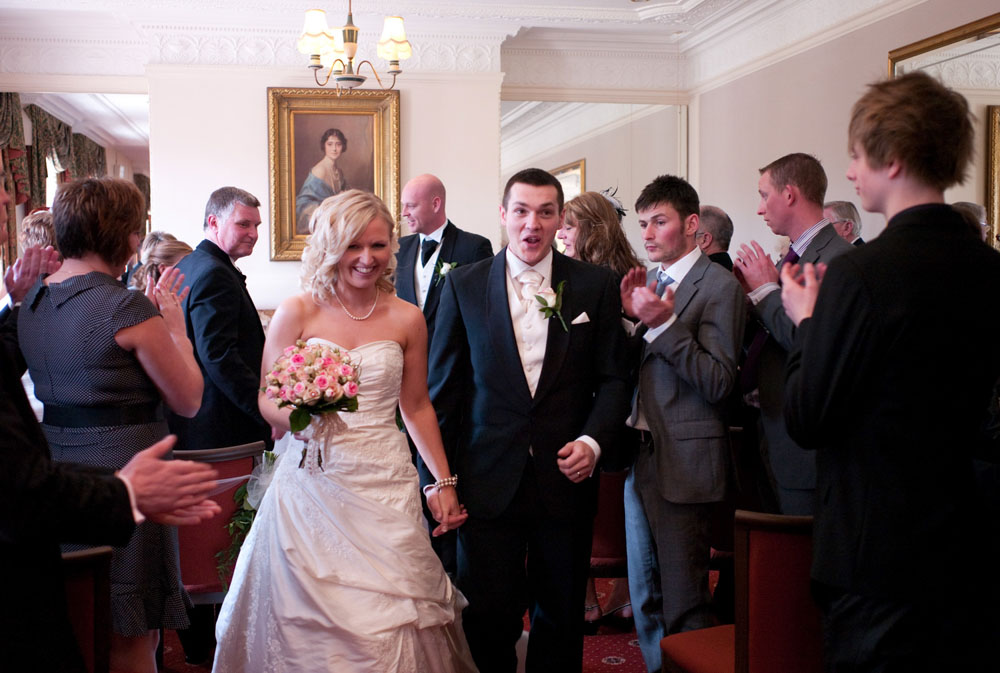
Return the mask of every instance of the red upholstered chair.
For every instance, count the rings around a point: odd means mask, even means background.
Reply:
[[[62,555],[62,566],[69,617],[79,647],[89,673],[108,673],[110,664],[111,626],[110,587],[110,569],[112,549],[109,545],[75,552],[67,552]]]
[[[735,517],[736,624],[670,635],[661,641],[664,672],[674,673],[769,673],[775,671],[794,671],[798,673],[822,673],[822,647],[819,611],[810,596],[810,581],[812,517],[774,515],[737,510]]]
[[[178,536],[181,576],[186,590],[195,604],[221,603],[225,594],[218,572],[216,554],[229,547],[231,539],[226,527],[236,508],[233,495],[242,482],[232,484],[228,489],[211,497],[221,506],[222,513],[196,525],[178,527]],[[255,460],[266,449],[263,441],[242,445],[213,449],[174,451],[174,458],[210,463],[219,472],[219,480],[251,475]]]
[[[618,578],[627,577],[624,502],[624,486],[627,472],[601,472],[596,516],[594,521],[590,567],[591,577]]]

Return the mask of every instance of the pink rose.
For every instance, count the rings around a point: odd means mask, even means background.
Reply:
[[[358,393],[358,384],[353,381],[349,381],[343,385],[344,394],[350,398],[354,398]]]
[[[306,385],[303,381],[298,381],[292,388],[293,393],[297,396],[301,396],[306,389]]]
[[[286,347],[285,347],[283,351],[284,356],[289,356],[293,354],[296,350],[296,346],[294,345],[290,345]]]
[[[324,395],[327,400],[336,401],[343,395],[343,390],[337,382],[331,380],[330,387],[325,390]]]
[[[303,395],[303,399],[307,402],[313,402],[319,399],[322,395],[321,390],[314,386],[308,386],[304,394]]]
[[[305,356],[300,353],[296,353],[291,356],[290,360],[292,364],[304,364],[306,360]]]
[[[354,369],[350,365],[346,364],[342,364],[340,367],[340,376],[347,377],[351,377],[354,373]]]
[[[324,374],[320,374],[315,378],[314,382],[317,388],[321,389],[325,389],[329,387],[330,378]]]
[[[321,363],[322,367],[327,368],[333,366],[336,362],[332,357],[327,356],[322,358]]]
[[[266,399],[273,400],[277,398],[280,392],[280,388],[276,386],[268,386],[265,392]]]

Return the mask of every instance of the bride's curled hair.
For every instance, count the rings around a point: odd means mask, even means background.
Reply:
[[[303,252],[300,279],[302,290],[310,293],[315,301],[322,303],[332,299],[337,278],[337,266],[351,242],[358,238],[375,218],[381,218],[388,224],[390,235],[389,246],[391,254],[386,269],[375,285],[385,293],[395,293],[393,280],[396,264],[395,252],[399,249],[394,219],[382,200],[373,193],[355,189],[351,189],[325,199],[316,209],[310,221],[310,233]]]

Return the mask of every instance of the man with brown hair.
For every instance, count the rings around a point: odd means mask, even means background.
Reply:
[[[815,487],[815,458],[813,453],[805,451],[789,437],[783,415],[785,359],[794,341],[795,328],[781,304],[778,270],[785,262],[826,263],[850,247],[822,215],[827,179],[820,162],[809,154],[797,153],[784,156],[761,168],[758,186],[760,197],[758,212],[776,235],[789,237],[791,244],[789,251],[776,266],[756,241],[740,246],[734,270],[754,306],[753,315],[759,324],[743,366],[742,383],[745,392],[758,388],[764,438],[761,449],[764,463],[770,466],[781,513],[807,515],[812,513]]]
[[[818,487],[812,575],[823,614],[828,671],[995,671],[999,641],[997,576],[992,567],[976,574],[970,550],[995,560],[997,522],[977,490],[973,466],[985,413],[1000,372],[1000,352],[990,346],[1000,335],[1000,259],[944,200],[944,189],[963,180],[973,152],[973,127],[966,99],[925,74],[918,72],[871,85],[854,107],[849,128],[850,163],[846,177],[854,183],[864,209],[886,215],[887,226],[877,239],[833,261],[825,274],[807,264],[800,280],[791,268],[782,270],[784,304],[798,328],[788,367],[786,414],[790,433],[804,446],[817,451]]]

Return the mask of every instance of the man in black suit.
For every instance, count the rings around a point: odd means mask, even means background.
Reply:
[[[855,105],[849,128],[850,162],[846,177],[855,184],[863,209],[885,214],[888,226],[875,240],[831,262],[819,285],[817,270],[806,264],[802,279],[783,269],[783,300],[798,329],[789,359],[786,406],[789,431],[802,446],[816,450],[818,473],[812,575],[823,616],[828,671],[994,671],[998,660],[997,576],[989,546],[997,537],[997,522],[977,496],[973,466],[980,428],[1000,372],[1000,352],[991,346],[1000,336],[1000,258],[943,199],[945,189],[962,181],[974,151],[972,118],[965,98],[918,71],[872,85]],[[978,573],[977,549],[991,562]]]
[[[496,257],[450,271],[443,288],[429,368],[431,397],[437,411],[449,460],[460,477],[458,489],[471,517],[459,530],[458,584],[470,601],[462,619],[475,662],[483,673],[516,670],[515,645],[521,633],[524,610],[530,606],[532,621],[526,664],[526,671],[580,671],[582,664],[584,596],[598,486],[595,471],[601,448],[611,448],[628,412],[627,367],[624,357],[620,299],[615,280],[608,270],[573,260],[554,251],[552,245],[563,216],[563,195],[559,181],[541,169],[527,169],[512,176],[505,187],[500,216],[511,243]]]
[[[862,224],[859,212],[854,204],[848,201],[831,201],[824,204],[824,217],[828,220],[842,238],[853,246],[862,246],[865,242],[861,236]]]
[[[205,381],[202,403],[196,416],[188,418],[168,413],[168,426],[178,437],[178,448],[185,450],[215,448],[271,439],[271,429],[261,415],[257,403],[264,335],[259,316],[245,285],[245,277],[234,265],[235,260],[250,255],[258,239],[258,228],[261,222],[258,199],[237,187],[223,187],[212,193],[206,206],[204,223],[205,239],[176,265],[183,272],[190,291],[183,304],[188,336],[194,346],[195,356]],[[209,656],[214,638],[214,617],[211,605],[188,610],[192,626],[180,634],[189,663],[198,663]]]
[[[445,276],[454,268],[492,257],[492,248],[489,240],[482,236],[458,229],[446,216],[446,192],[443,183],[434,175],[424,174],[409,180],[402,190],[402,218],[409,227],[411,234],[400,238],[397,259],[396,290],[400,298],[421,308],[426,321],[429,347],[434,333],[435,319]],[[449,531],[431,538],[433,547],[448,574],[454,578],[457,571],[456,547],[457,543],[457,531]],[[424,484],[435,481],[411,441],[411,453]],[[429,522],[434,520],[424,500],[425,516]]]
[[[726,212],[719,207],[708,205],[702,205],[700,211],[699,224],[695,239],[698,247],[712,261],[721,265],[729,271],[733,270],[733,262],[728,252],[734,229],[732,221]]]
[[[408,224],[411,234],[400,238],[397,256],[396,284],[397,294],[401,299],[418,306],[423,310],[428,329],[428,344],[432,341],[437,310],[444,278],[452,269],[494,256],[488,238],[459,229],[446,216],[446,192],[443,184],[435,175],[425,174],[411,179],[404,187],[402,193],[402,220]]]
[[[205,389],[200,410],[196,416],[190,419],[171,414],[168,419],[171,431],[177,434],[179,448],[186,450],[213,448],[271,439],[270,427],[261,415],[257,403],[264,335],[259,316],[246,287],[245,277],[234,265],[235,260],[250,255],[258,239],[258,228],[261,222],[258,200],[246,191],[233,187],[224,187],[213,192],[206,206],[204,225],[205,239],[177,265],[191,289],[183,304],[189,337],[194,345],[196,359],[205,379]]]
[[[770,467],[781,512],[787,514],[808,515],[813,513],[815,490],[815,455],[797,445],[788,435],[783,414],[785,362],[795,337],[795,326],[786,314],[781,302],[777,270],[786,262],[825,263],[852,247],[841,238],[823,215],[823,203],[828,180],[818,160],[808,154],[794,153],[782,157],[760,169],[758,212],[775,234],[788,236],[791,242],[789,251],[776,267],[756,241],[750,246],[744,244],[738,253],[734,271],[744,287],[753,306],[751,327],[759,330],[752,339],[741,375],[745,392],[759,388],[760,417],[764,432],[761,451],[764,464]]]
[[[6,579],[3,599],[0,603],[0,647],[3,671],[83,673],[85,668],[67,615],[59,543],[125,544],[134,529],[145,517],[170,525],[197,523],[218,513],[218,505],[204,499],[215,485],[213,469],[190,461],[160,461],[175,442],[171,436],[133,457],[118,473],[93,467],[51,462],[48,444],[27,400],[19,377],[24,368],[17,348],[16,333],[3,328],[0,356],[0,463],[0,573]],[[5,275],[5,284],[15,303],[21,299],[41,271],[54,271],[44,250],[32,248]],[[7,241],[7,205],[11,200],[4,187],[4,174],[0,169],[0,243]],[[16,320],[16,310],[2,317],[5,328]]]

